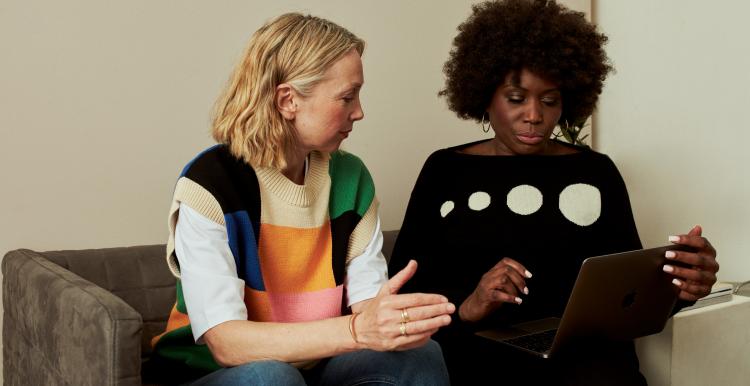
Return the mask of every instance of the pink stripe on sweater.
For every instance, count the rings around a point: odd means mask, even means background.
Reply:
[[[312,292],[294,293],[266,293],[270,305],[273,321],[280,322],[298,322],[318,320],[339,316],[341,315],[343,292],[343,284],[336,287]]]

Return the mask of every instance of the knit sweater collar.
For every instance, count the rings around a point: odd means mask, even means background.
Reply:
[[[302,207],[307,207],[314,203],[324,189],[328,176],[328,164],[329,154],[315,151],[310,154],[308,170],[305,179],[304,185],[298,185],[293,182],[283,175],[279,169],[267,167],[261,168],[256,168],[256,174],[261,185],[265,186],[268,191],[291,205]]]

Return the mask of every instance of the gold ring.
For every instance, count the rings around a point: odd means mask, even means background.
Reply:
[[[401,310],[401,321],[404,323],[406,323],[410,321],[409,315],[406,308],[405,308]]]
[[[400,334],[403,336],[407,336],[408,334],[406,332],[406,322],[401,322],[400,325]]]

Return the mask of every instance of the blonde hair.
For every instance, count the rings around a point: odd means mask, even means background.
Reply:
[[[362,56],[365,42],[339,25],[318,17],[296,13],[288,13],[271,20],[253,34],[241,61],[235,68],[223,93],[216,103],[211,132],[217,142],[227,144],[233,155],[256,167],[274,167],[282,170],[286,165],[286,157],[296,146],[296,134],[291,122],[284,119],[276,107],[275,100],[276,88],[279,84],[287,83],[303,96],[308,96],[311,90],[322,78],[326,70],[337,60],[354,48]]]

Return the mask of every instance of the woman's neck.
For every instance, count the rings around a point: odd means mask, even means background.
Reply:
[[[307,158],[310,153],[301,153],[288,156],[286,162],[287,160],[287,166],[281,170],[281,173],[288,179],[298,185],[304,185],[305,179],[305,166]]]

